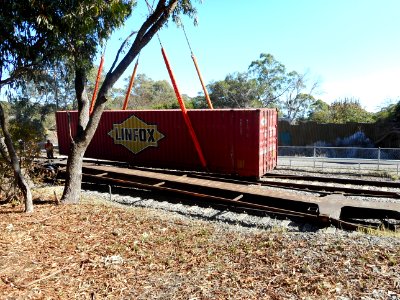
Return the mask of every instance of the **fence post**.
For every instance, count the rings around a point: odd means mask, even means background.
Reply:
[[[313,151],[313,157],[314,161],[313,166],[315,170],[316,164],[316,147],[314,144]]]
[[[380,162],[381,153],[380,149],[381,149],[379,146],[378,151],[378,170],[380,170]]]

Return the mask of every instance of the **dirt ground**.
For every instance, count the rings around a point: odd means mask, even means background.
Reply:
[[[400,299],[400,259],[399,238],[377,237],[363,234],[291,233],[282,229],[266,230],[242,228],[196,220],[187,219],[175,214],[140,208],[128,208],[107,203],[97,199],[83,197],[80,205],[55,205],[53,189],[47,188],[35,191],[35,213],[28,215],[22,212],[22,207],[0,206],[0,299],[264,299]]]

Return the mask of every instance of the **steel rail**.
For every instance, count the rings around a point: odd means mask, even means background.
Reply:
[[[192,173],[186,175],[194,178],[203,178],[213,180],[217,180],[225,182],[229,182],[246,185],[250,184],[254,184],[264,186],[278,187],[289,188],[294,189],[300,191],[314,191],[323,195],[334,193],[343,193],[344,196],[354,196],[377,197],[382,197],[400,199],[400,194],[395,192],[374,190],[362,189],[359,188],[341,187],[336,186],[336,187],[324,185],[312,185],[304,183],[288,182],[273,181],[255,180],[243,179],[245,180],[223,177],[215,176],[199,174],[190,174]],[[369,181],[364,181],[367,183]]]
[[[347,184],[356,185],[366,185],[379,187],[383,187],[400,188],[400,182],[387,181],[369,180],[358,179],[350,178],[326,177],[306,175],[300,175],[278,174],[274,174],[268,173],[263,176],[263,178],[270,178],[289,179],[294,180],[315,181],[329,183]]]
[[[321,185],[314,185],[306,184],[291,182],[274,182],[269,181],[265,182],[261,182],[260,184],[265,186],[269,186],[288,187],[304,190],[321,192],[322,191],[338,193],[339,192],[344,193],[345,196],[356,196],[377,197],[384,197],[391,198],[400,199],[400,194],[395,192],[372,190],[357,188],[344,187]]]

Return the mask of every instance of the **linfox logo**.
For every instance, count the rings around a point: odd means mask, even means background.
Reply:
[[[113,138],[115,144],[119,144],[122,145],[135,154],[136,154],[148,147],[158,147],[158,141],[165,137],[164,135],[157,130],[157,125],[150,125],[144,122],[138,118],[134,115],[133,115],[127,119],[123,122],[119,124],[113,124],[113,129],[107,134]]]

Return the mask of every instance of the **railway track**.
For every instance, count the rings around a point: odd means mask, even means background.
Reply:
[[[212,180],[221,180],[219,181],[247,184],[254,184],[264,186],[286,188],[291,190],[316,192],[322,195],[328,195],[334,193],[339,193],[345,196],[352,196],[375,197],[400,199],[400,193],[396,191],[388,191],[383,189],[395,187],[400,190],[400,184],[391,182],[360,180],[355,181],[350,179],[348,183],[344,178],[332,178],[329,182],[327,177],[321,180],[317,177],[313,177],[313,180],[309,179],[306,179],[307,183],[304,183],[301,176],[293,176],[293,178],[289,177],[282,180],[281,177],[264,177],[258,180],[244,179],[239,179],[206,175],[202,174],[189,174],[187,175],[196,178],[206,178]],[[374,186],[382,189],[375,189],[365,188],[365,185],[369,187]],[[356,183],[356,187],[349,187],[349,185],[354,186]],[[333,185],[327,185],[326,183],[335,184]]]
[[[348,197],[352,195],[362,195],[368,197],[380,197],[399,199],[398,193],[376,189],[372,190],[367,190],[351,187],[328,187],[327,184],[319,185],[285,181],[286,182],[264,178],[260,180],[245,180],[229,177],[219,177],[207,174],[172,171],[151,170],[142,168],[123,168],[119,166],[100,165],[92,162],[83,164],[83,182],[89,183],[95,188],[100,185],[123,189],[135,189],[168,195],[170,199],[180,199],[176,201],[203,206],[209,206],[257,215],[269,215],[278,218],[286,218],[299,220],[324,226],[333,225],[337,227],[352,230],[366,226],[384,226],[395,230],[400,228],[400,201],[384,202],[360,201]],[[311,192],[305,195],[301,192]]]
[[[262,178],[269,179],[275,179],[298,180],[312,182],[316,182],[333,183],[351,185],[363,186],[365,185],[379,187],[396,188],[400,188],[400,183],[391,181],[369,180],[360,179],[352,178],[340,178],[331,176],[325,177],[327,176],[296,175],[290,174],[278,174],[268,173]]]

